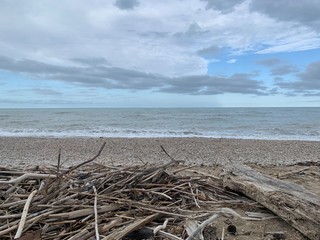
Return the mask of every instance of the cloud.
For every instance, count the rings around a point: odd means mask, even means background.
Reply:
[[[217,46],[209,46],[211,47],[203,48],[197,51],[197,53],[198,55],[209,59],[212,58],[216,57],[220,50],[221,49]]]
[[[273,67],[281,63],[281,60],[277,58],[268,58],[266,59],[262,59],[257,61],[256,63],[267,67]]]
[[[266,58],[268,59],[263,59],[256,61],[257,64],[270,68],[271,68],[271,75],[274,76],[279,76],[297,72],[299,71],[297,67],[293,65],[289,64],[285,64],[285,61],[283,61],[277,58]]]
[[[320,61],[316,62],[314,62],[308,65],[304,72],[296,75],[298,79],[296,81],[288,82],[282,82],[276,83],[281,87],[290,90],[291,90],[297,93],[302,93],[314,95],[318,95],[320,91]]]
[[[262,54],[298,51],[320,47],[320,35],[317,31],[318,18],[313,12],[319,12],[317,5],[312,9],[312,2],[307,0],[305,5],[282,0],[272,2],[264,0],[190,0],[186,1],[174,0],[153,1],[143,0],[117,0],[111,1],[91,0],[65,1],[59,5],[56,0],[27,1],[10,0],[12,1],[0,1],[0,69],[42,82],[47,81],[57,81],[76,86],[105,89],[148,90],[152,91],[207,95],[212,94],[235,93],[262,95],[268,92],[262,82],[257,80],[258,76],[240,73],[229,76],[225,75],[209,76],[208,72],[214,72],[214,62],[218,62],[223,75],[223,64],[231,63],[245,55],[256,53]],[[257,63],[269,68],[272,76],[282,76],[297,71],[294,66],[276,59],[265,59]],[[301,88],[298,83],[305,82],[311,70],[306,70],[293,85],[283,85],[286,89]],[[45,93],[50,94],[50,90],[39,83],[38,94]],[[284,84],[283,80],[277,84]]]
[[[70,59],[74,62],[77,62],[84,65],[94,66],[101,65],[110,65],[110,64],[106,59],[101,57],[96,57],[98,58],[78,58]]]
[[[265,95],[264,90],[266,89],[260,81],[254,80],[250,78],[252,76],[245,74],[235,74],[229,77],[200,76],[192,76],[176,78],[172,79],[166,84],[170,85],[161,89],[162,92],[177,93],[181,93],[199,95],[213,95],[227,93],[240,93],[244,94]]]
[[[122,9],[129,10],[134,8],[140,5],[139,1],[135,0],[116,0],[115,5],[116,6],[120,9]]]
[[[276,76],[289,74],[291,73],[298,72],[298,68],[292,65],[282,65],[271,69],[271,75]]]
[[[258,11],[263,13],[273,18],[283,21],[287,21],[296,22],[306,26],[308,26],[320,32],[320,17],[319,19],[320,6],[319,2],[315,0],[311,0],[297,1],[293,2],[292,0],[279,0],[275,1],[265,0],[253,0],[250,5],[251,11]]]
[[[296,51],[307,48],[312,49],[320,46],[320,39],[318,35],[308,28],[289,22],[280,22],[258,10],[250,11],[250,1],[202,1],[198,0],[182,1],[171,0],[155,1],[142,0],[138,1],[129,0],[107,1],[94,0],[90,1],[80,0],[76,2],[70,0],[59,5],[53,0],[22,2],[13,0],[11,1],[0,1],[0,54],[12,57],[16,59],[26,59],[60,65],[68,65],[70,59],[104,59],[109,66],[167,75],[172,77],[190,75],[201,75],[206,74],[210,58],[215,58],[219,49],[228,49],[228,54],[245,54],[249,52],[258,52],[262,53],[271,52]],[[122,11],[133,7],[135,11]],[[219,8],[224,14],[214,10]]]
[[[245,1],[243,0],[227,0],[229,1],[223,0],[200,0],[207,3],[206,7],[208,8],[206,9],[212,9],[220,11],[223,13],[228,13],[232,11],[236,5],[238,5]]]
[[[236,63],[238,61],[235,59],[231,59],[227,61],[227,63],[232,64]]]
[[[56,96],[58,95],[62,95],[62,93],[52,89],[48,88],[34,88],[30,90],[36,94],[47,95],[52,95]]]
[[[35,79],[42,80],[61,81],[70,84],[80,84],[81,86],[110,89],[148,90],[171,93],[179,93],[197,95],[211,95],[227,93],[237,93],[263,95],[265,88],[261,82],[253,79],[251,79],[251,75],[245,74],[235,74],[229,77],[220,77],[204,75],[187,76],[179,77],[171,77],[163,75],[142,72],[130,69],[111,67],[93,64],[90,60],[88,63],[77,58],[76,63],[80,62],[87,65],[83,66],[69,66],[71,67],[53,65],[29,60],[16,60],[6,57],[0,57],[0,69],[17,72],[21,74],[25,74]],[[33,91],[42,94],[59,95],[58,91],[41,88],[34,88]]]

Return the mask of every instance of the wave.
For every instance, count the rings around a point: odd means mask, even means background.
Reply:
[[[320,132],[315,130],[302,132],[304,131],[290,132],[280,129],[273,129],[273,131],[224,131],[226,132],[218,131],[200,131],[192,130],[194,131],[186,130],[164,130],[148,129],[150,130],[134,129],[106,128],[98,127],[97,128],[68,130],[38,129],[31,128],[25,129],[0,129],[0,137],[57,137],[61,138],[74,137],[89,137],[122,138],[188,138],[192,137],[211,138],[225,138],[248,139],[278,140],[306,140],[319,141]]]

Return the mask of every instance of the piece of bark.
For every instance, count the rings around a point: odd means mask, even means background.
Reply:
[[[262,174],[246,166],[236,165],[238,166],[233,166],[233,171],[225,176],[224,181],[224,186],[238,192],[240,192],[255,200],[273,212],[299,231],[308,238],[316,240],[320,240],[320,198],[316,195],[303,187],[297,184],[273,178]]]

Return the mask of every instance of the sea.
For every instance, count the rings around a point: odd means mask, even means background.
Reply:
[[[180,137],[185,138],[190,137],[213,138],[259,139],[278,140],[305,140],[320,141],[320,108],[314,107],[310,108],[133,108],[127,109],[123,108],[115,109],[65,109],[0,109],[0,137],[94,137],[117,138],[165,138]]]

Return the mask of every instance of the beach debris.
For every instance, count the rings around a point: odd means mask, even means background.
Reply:
[[[242,193],[255,200],[280,217],[308,238],[316,240],[320,239],[320,201],[319,196],[300,185],[261,174],[249,167],[237,164],[233,166],[233,170],[229,174],[225,175],[224,182],[224,186],[237,192]]]
[[[162,146],[162,149],[170,159],[168,163],[161,165],[143,163],[142,165],[123,166],[107,165],[98,164],[93,162],[100,154],[105,146],[105,143],[94,157],[75,166],[67,168],[61,166],[61,151],[59,151],[58,162],[57,166],[40,166],[24,169],[1,168],[0,173],[0,239],[14,239],[27,240],[31,239],[58,240],[72,240],[99,239],[103,240],[128,239],[162,239],[183,240],[202,239],[209,240],[224,239],[227,234],[236,234],[236,229],[231,228],[232,225],[224,223],[236,219],[243,221],[258,221],[271,215],[259,213],[262,206],[250,199],[223,188],[223,180],[216,176],[196,170],[192,172],[192,167],[183,165],[181,161],[172,158]],[[245,216],[234,210],[240,207],[245,213],[249,209],[255,211]]]

